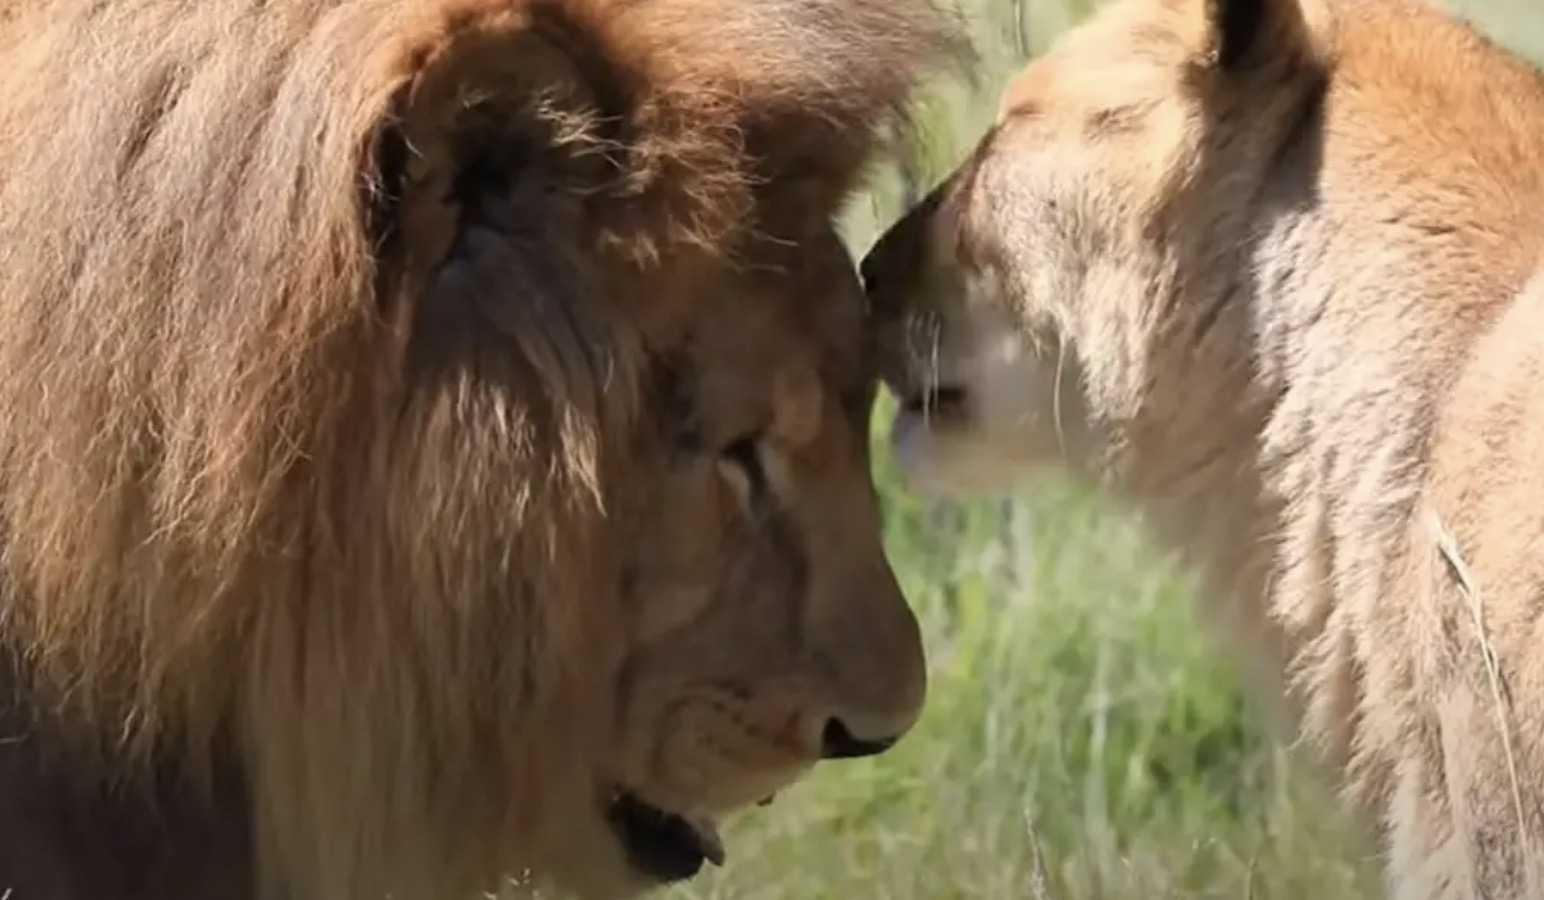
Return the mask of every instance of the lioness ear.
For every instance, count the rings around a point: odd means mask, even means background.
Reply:
[[[1207,13],[1215,44],[1214,57],[1218,65],[1226,69],[1231,68],[1243,57],[1257,39],[1267,0],[1207,0]]]
[[[1294,58],[1307,48],[1308,37],[1299,0],[1200,0],[1203,33],[1202,42],[1203,56],[1209,64],[1225,71],[1231,71],[1279,58]]]

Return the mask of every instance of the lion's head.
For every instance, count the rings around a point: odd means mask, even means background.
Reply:
[[[1127,0],[1106,5],[1029,64],[1004,91],[996,122],[961,166],[878,243],[862,264],[871,297],[885,319],[892,380],[904,400],[893,436],[900,463],[919,486],[948,492],[990,489],[1041,465],[1064,465],[1102,477],[1172,485],[1219,448],[1197,438],[1236,426],[1218,411],[1243,410],[1257,399],[1226,394],[1249,383],[1237,329],[1247,327],[1234,300],[1248,278],[1249,227],[1265,203],[1294,201],[1263,194],[1285,139],[1310,115],[1324,77],[1320,51],[1295,0]]]
[[[691,874],[721,853],[712,818],[777,791],[819,759],[877,753],[900,736],[918,715],[925,684],[918,632],[881,552],[866,443],[871,371],[865,301],[832,221],[925,65],[957,50],[951,29],[927,0],[641,0],[339,0],[87,3],[62,0],[34,5],[9,28],[0,113],[0,527],[5,537],[0,632],[37,730],[87,778],[174,774],[195,784],[232,771],[253,830],[261,891],[293,898],[460,896],[521,872],[602,898]]]

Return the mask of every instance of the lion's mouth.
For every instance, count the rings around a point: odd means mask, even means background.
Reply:
[[[628,792],[619,792],[608,809],[608,819],[624,848],[631,865],[641,872],[661,882],[674,882],[689,879],[698,873],[704,861],[722,866],[725,858],[724,846],[714,823],[706,819],[690,818],[654,807]]]

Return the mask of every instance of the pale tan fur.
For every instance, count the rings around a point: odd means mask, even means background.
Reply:
[[[831,721],[873,747],[901,735],[917,715],[925,685],[918,634],[880,548],[865,436],[872,376],[862,292],[831,222],[869,159],[895,133],[913,79],[959,50],[952,25],[926,0],[22,0],[0,5],[0,728],[0,893],[48,900],[465,898],[523,873],[601,898],[645,887],[605,818],[622,789],[671,812],[705,818],[762,798],[814,764]]]
[[[1389,885],[1396,900],[1516,899],[1544,897],[1544,368],[1544,81],[1533,68],[1433,9],[1408,0],[1121,0],[1061,39],[1007,90],[998,122],[967,163],[879,244],[863,265],[872,299],[892,316],[888,340],[899,351],[893,383],[909,398],[893,437],[904,466],[919,484],[945,490],[998,486],[1038,465],[1064,465],[1101,480],[1153,520],[1158,533],[1197,564],[1217,612],[1253,634],[1249,655],[1281,690],[1300,730],[1384,840]]]

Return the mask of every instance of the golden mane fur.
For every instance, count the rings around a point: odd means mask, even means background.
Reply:
[[[31,0],[0,6],[0,534],[0,644],[12,687],[46,736],[40,754],[133,790],[168,771],[219,792],[228,778],[249,808],[258,869],[290,898],[453,896],[510,863],[539,865],[577,775],[568,761],[598,740],[586,704],[610,688],[605,649],[622,642],[610,601],[629,512],[649,478],[631,451],[659,415],[648,373],[715,306],[693,285],[756,265],[759,251],[828,220],[877,146],[897,131],[906,93],[923,65],[953,49],[951,31],[925,0],[201,0]],[[479,167],[537,172],[489,189],[512,208],[521,255],[503,274],[513,301],[493,315],[510,342],[500,353],[444,308],[460,299],[441,266],[457,247],[464,178]]]
[[[863,265],[873,298],[894,316],[898,387],[912,399],[894,434],[899,456],[917,481],[942,489],[976,489],[1033,466],[1065,463],[1118,489],[1206,574],[1213,608],[1260,639],[1249,645],[1284,692],[1304,739],[1341,778],[1347,798],[1383,837],[1390,890],[1398,900],[1518,899],[1544,897],[1544,656],[1539,643],[1544,564],[1541,551],[1544,271],[1544,76],[1440,11],[1411,0],[1120,0],[1061,39],[1006,91],[997,125],[954,176],[880,243]]]

